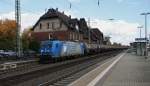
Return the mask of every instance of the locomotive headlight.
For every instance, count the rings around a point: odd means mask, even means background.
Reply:
[[[41,50],[41,52],[44,52],[44,50]]]

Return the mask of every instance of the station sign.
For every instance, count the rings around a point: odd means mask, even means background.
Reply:
[[[138,42],[148,42],[148,39],[146,38],[135,38],[135,41]]]

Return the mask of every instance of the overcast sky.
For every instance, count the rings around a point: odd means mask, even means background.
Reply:
[[[72,15],[72,17],[82,18],[83,17],[87,19],[90,18],[92,27],[97,27],[105,34],[103,35],[108,35],[111,37],[111,41],[125,44],[130,44],[128,43],[133,42],[135,37],[139,37],[139,29],[136,27],[144,24],[144,16],[141,16],[140,13],[145,12],[150,12],[150,0],[99,0],[100,3],[98,7],[98,0],[21,0],[22,16],[22,28],[26,28],[30,26],[34,25],[39,18],[45,11],[46,10],[50,8],[59,8],[59,11],[66,11],[64,12],[68,15]],[[16,0],[0,0],[0,18],[3,19],[7,18],[14,19],[14,1]],[[148,18],[148,31],[150,35],[150,15]],[[142,29],[142,35],[144,38],[144,29]],[[107,19],[111,19],[110,18],[116,19],[115,20],[111,21]],[[70,8],[70,3],[72,4],[71,9]]]

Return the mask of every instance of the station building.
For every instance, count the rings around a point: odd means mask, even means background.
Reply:
[[[88,28],[86,20],[83,18],[78,19],[76,18],[71,18],[71,16],[68,16],[63,13],[65,12],[62,12],[58,11],[58,8],[55,9],[51,8],[43,15],[42,15],[33,27],[33,29],[32,27],[33,32],[31,36],[38,41],[42,41],[50,39],[57,39],[65,41],[79,41],[88,42],[89,40],[89,31],[90,31],[90,35],[91,43],[103,43],[103,34],[98,28],[94,28],[90,30]]]

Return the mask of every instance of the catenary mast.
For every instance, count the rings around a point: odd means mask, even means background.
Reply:
[[[21,46],[21,35],[20,37],[21,33],[20,35],[21,27],[21,17],[20,4],[20,0],[15,0],[15,13],[16,27],[16,52],[18,57],[21,57],[22,53]]]

